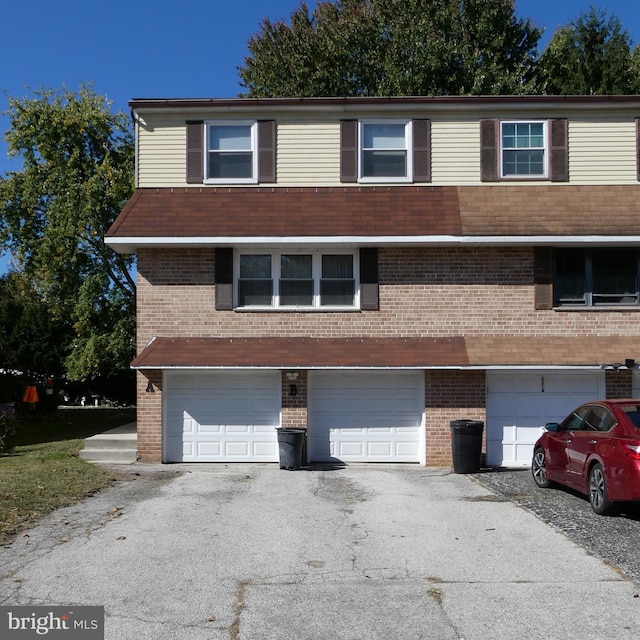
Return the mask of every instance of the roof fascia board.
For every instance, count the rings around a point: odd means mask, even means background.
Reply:
[[[221,246],[248,247],[279,246],[283,247],[304,245],[341,246],[440,246],[444,247],[465,246],[574,246],[578,245],[601,246],[640,246],[640,235],[620,236],[587,235],[541,236],[456,236],[442,235],[440,236],[345,236],[275,237],[107,237],[104,242],[120,253],[134,253],[137,248],[203,248]]]
[[[529,109],[542,106],[548,109],[565,109],[569,107],[573,109],[640,109],[640,96],[545,96],[418,96],[414,97],[282,98],[183,99],[179,98],[159,99],[148,99],[136,98],[129,102],[130,109],[137,112],[160,111],[210,110],[234,112],[252,109],[282,111],[319,111],[360,112],[370,110],[388,109],[396,111],[401,108],[414,110],[419,108],[455,110],[472,110],[492,108]]]

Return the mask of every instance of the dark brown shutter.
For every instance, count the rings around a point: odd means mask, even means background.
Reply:
[[[186,123],[187,135],[187,156],[186,183],[202,183],[204,178],[203,136],[204,130],[204,125],[202,121],[189,121]]]
[[[636,122],[636,153],[637,175],[637,180],[640,181],[640,118],[637,118],[635,122]]]
[[[553,308],[553,250],[549,247],[536,247],[534,250],[534,305],[536,310],[548,310]]]
[[[379,294],[378,271],[378,249],[375,247],[364,247],[360,249],[360,276],[361,298],[360,306],[362,310],[379,310]]]
[[[413,182],[431,182],[431,121],[427,119],[413,120]]]
[[[554,119],[550,121],[551,131],[551,145],[550,180],[553,182],[564,182],[569,180],[569,165],[568,142],[568,123],[567,119]]]
[[[258,180],[261,184],[265,182],[270,183],[276,182],[276,124],[274,120],[268,121],[258,121]]]
[[[357,120],[341,120],[340,139],[340,182],[349,183],[357,182],[358,149]]]
[[[215,251],[215,306],[216,310],[233,310],[233,248],[217,248]]]
[[[499,181],[499,125],[497,119],[480,119],[480,173],[481,181]]]

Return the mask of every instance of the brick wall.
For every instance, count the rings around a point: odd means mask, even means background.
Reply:
[[[140,461],[150,463],[161,463],[162,451],[162,373],[158,371],[137,372],[137,441],[138,457]],[[151,392],[145,391],[150,380],[155,390]]]
[[[282,371],[282,427],[289,428],[307,428],[307,371]],[[297,379],[291,381],[286,374],[297,374]]]
[[[485,399],[485,373],[481,371],[441,371],[427,370],[425,374],[426,396],[425,406],[426,435],[426,466],[452,466],[450,421],[461,419],[486,420]],[[483,452],[486,452],[486,427],[483,434]]]
[[[605,372],[606,398],[610,399],[621,398],[628,398],[632,397],[632,370],[628,369],[622,369],[618,370],[608,370]]]
[[[640,330],[640,314],[631,312],[597,312],[571,313],[533,310],[533,250],[526,248],[386,248],[379,251],[380,311],[356,312],[242,312],[214,310],[214,251],[206,249],[140,250],[138,258],[138,344],[140,349],[154,336],[308,336],[317,337],[358,336],[394,336],[523,335],[544,336],[637,335]]]

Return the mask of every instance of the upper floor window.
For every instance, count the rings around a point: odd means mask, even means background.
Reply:
[[[579,305],[584,306],[613,305],[637,305],[639,301],[638,287],[640,263],[638,250],[626,248],[618,249],[560,249],[555,252],[555,264],[553,284],[555,306]]]
[[[569,182],[569,127],[567,118],[557,118],[541,120],[501,120],[497,118],[480,119],[480,179],[484,182],[512,181],[517,180],[548,180],[552,182]]]
[[[359,181],[366,182],[389,181],[412,181],[411,129],[412,125],[411,121],[376,121],[359,121]]]
[[[546,161],[547,156],[546,147],[546,122],[501,122],[501,177],[546,177],[547,172]]]
[[[227,122],[223,121],[210,121],[206,123],[206,155],[205,182],[214,183],[246,183],[257,182],[256,122],[240,121]]]
[[[357,304],[356,257],[353,253],[326,253],[316,252],[310,253],[277,252],[273,253],[239,253],[236,259],[237,264],[236,299],[238,308],[262,307],[269,308],[315,308],[320,309],[343,308],[355,308]]]

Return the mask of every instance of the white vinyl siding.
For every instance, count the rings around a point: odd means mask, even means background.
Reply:
[[[569,139],[570,179],[572,184],[587,184],[591,183],[610,184],[623,184],[636,183],[636,145],[635,122],[633,118],[626,118],[623,122],[622,117],[618,120],[612,118],[588,122],[583,119],[569,120]]]
[[[440,112],[409,113],[403,112],[403,116],[418,118],[428,117],[431,121],[432,163],[432,186],[463,186],[480,185],[480,151],[479,122],[482,117],[497,117],[501,119],[533,120],[542,118],[567,117],[569,122],[569,168],[571,184],[636,184],[636,140],[634,115],[618,112],[606,114],[565,111],[559,113],[549,110],[521,112],[478,111],[452,114]],[[311,119],[269,113],[267,117],[277,121],[277,186],[345,186],[340,183],[340,118],[356,118],[362,114],[328,113],[324,119],[316,113]],[[138,183],[139,187],[186,187],[186,120],[204,120],[218,118],[214,112],[176,113],[145,113],[138,129],[139,136]],[[263,117],[258,113],[241,111],[233,115],[245,118]],[[527,184],[551,184],[546,180],[527,180]],[[517,179],[513,185],[522,184]]]
[[[178,186],[186,185],[186,134],[185,119],[171,116],[166,116],[162,118],[154,117],[150,126],[143,123],[138,126],[138,186],[145,187]]]
[[[279,185],[298,185],[329,186],[339,184],[340,165],[340,130],[338,122],[278,121],[277,148],[277,176]]]
[[[466,117],[461,119],[432,120],[431,138],[432,142],[432,185],[460,185],[479,184],[480,158],[480,135],[478,118],[470,119]]]

